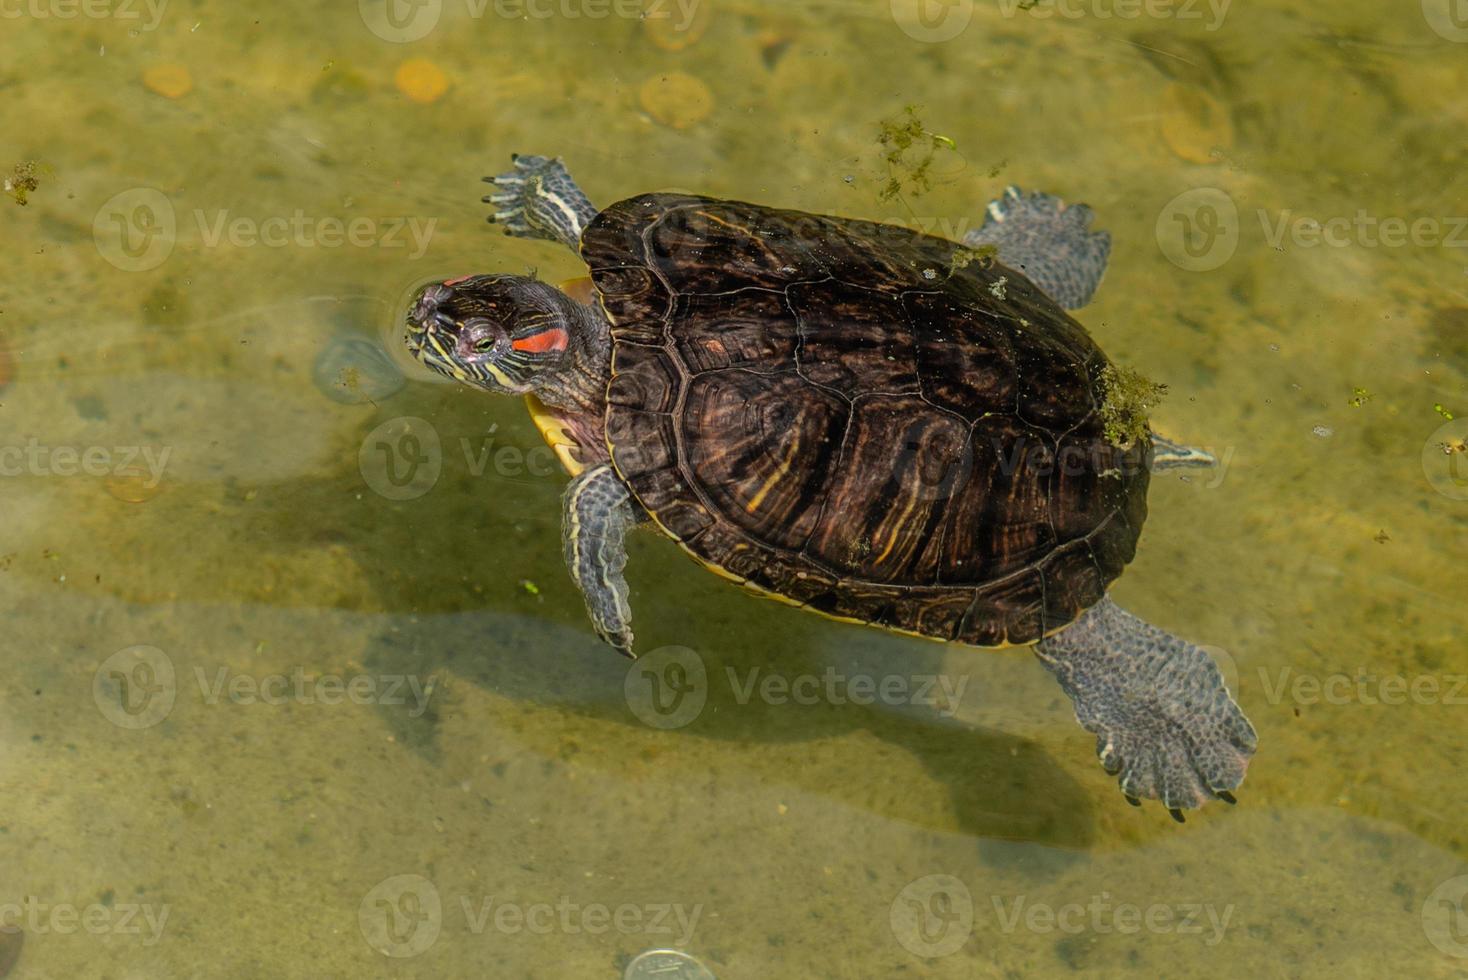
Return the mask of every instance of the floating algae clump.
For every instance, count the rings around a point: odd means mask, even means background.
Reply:
[[[15,200],[18,205],[25,206],[28,202],[28,194],[36,190],[39,186],[38,172],[40,166],[34,161],[28,161],[15,166],[11,174],[3,179],[3,190]]]
[[[1101,381],[1103,397],[1101,408],[1104,435],[1109,442],[1124,450],[1147,436],[1148,411],[1160,403],[1166,392],[1168,386],[1152,382],[1136,370],[1128,368],[1118,369],[1109,365],[1102,370]]]
[[[916,104],[904,107],[903,115],[880,123],[878,142],[885,150],[884,157],[888,170],[888,179],[879,196],[884,201],[900,197],[906,189],[916,196],[932,188],[931,167],[941,150],[956,151],[957,147],[953,139],[929,131],[918,117]]]
[[[948,273],[950,278],[958,271],[976,262],[982,263],[986,268],[998,254],[998,248],[991,244],[985,244],[974,248],[963,246],[956,248],[951,256]]]

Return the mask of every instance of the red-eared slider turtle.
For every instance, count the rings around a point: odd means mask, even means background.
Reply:
[[[978,646],[1030,645],[1061,684],[1128,799],[1159,798],[1175,815],[1239,787],[1257,739],[1206,652],[1123,611],[1105,593],[1132,556],[1145,516],[1150,467],[1207,460],[1207,455],[1156,439],[1118,446],[1101,421],[1108,359],[1066,310],[1086,303],[1104,272],[1110,238],[1088,230],[1090,211],[1046,195],[1007,190],[963,245],[900,228],[681,194],[646,194],[596,210],[556,159],[519,156],[488,200],[511,235],[561,241],[584,257],[594,289],[582,302],[532,277],[479,274],[424,286],[409,312],[407,344],[418,358],[444,375],[488,391],[528,396],[533,416],[574,477],[564,497],[564,555],[599,635],[621,652],[632,655],[624,533],[637,524],[654,524],[707,567],[747,587],[838,619]]]

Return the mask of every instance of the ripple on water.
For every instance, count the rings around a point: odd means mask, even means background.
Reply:
[[[404,387],[404,375],[381,347],[365,336],[337,335],[330,340],[317,356],[313,370],[313,379],[319,391],[334,401],[345,404],[376,403],[391,397]]]

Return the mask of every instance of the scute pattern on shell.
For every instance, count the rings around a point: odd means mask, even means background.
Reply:
[[[582,251],[612,324],[614,346],[606,431],[613,463],[643,507],[695,556],[739,579],[826,614],[947,640],[990,646],[1031,642],[1061,628],[1098,600],[1132,557],[1146,512],[1146,447],[1123,452],[1105,442],[1097,409],[1104,356],[1082,327],[1020,274],[988,259],[953,270],[956,244],[905,229],[686,195],[652,194],[625,200],[603,211],[583,234]]]

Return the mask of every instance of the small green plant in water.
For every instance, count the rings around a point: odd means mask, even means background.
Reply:
[[[1348,402],[1349,406],[1355,408],[1360,408],[1374,396],[1365,387],[1354,387],[1352,391],[1352,396]]]
[[[940,151],[957,151],[956,142],[951,138],[929,131],[917,115],[918,105],[907,105],[900,117],[881,121],[877,142],[884,148],[884,157],[888,170],[888,179],[879,196],[884,202],[901,197],[906,191],[916,197],[932,188],[931,168]]]
[[[1139,372],[1129,368],[1118,369],[1109,365],[1102,370],[1101,383],[1103,398],[1101,409],[1104,435],[1109,442],[1123,450],[1129,449],[1138,441],[1147,437],[1148,411],[1159,404],[1166,393],[1168,386],[1150,381]]]
[[[1433,407],[1436,412],[1446,420],[1451,421],[1455,418],[1454,414],[1450,411],[1441,403],[1435,403]]]

